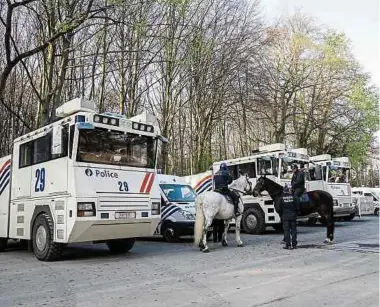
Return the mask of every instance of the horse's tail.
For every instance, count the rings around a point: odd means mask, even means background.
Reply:
[[[202,235],[204,224],[205,216],[204,218],[203,207],[203,196],[199,195],[196,199],[195,203],[196,207],[196,216],[194,228],[194,244],[198,246],[199,243],[202,237]]]

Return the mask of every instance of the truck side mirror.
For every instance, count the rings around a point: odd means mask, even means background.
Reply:
[[[62,149],[62,131],[63,127],[60,125],[54,125],[52,131],[52,138],[51,151],[53,155],[61,155],[63,150]]]
[[[158,138],[161,142],[165,144],[168,143],[168,139],[166,137],[159,135]]]

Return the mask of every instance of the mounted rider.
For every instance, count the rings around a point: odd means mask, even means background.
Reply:
[[[214,189],[215,191],[225,195],[229,196],[232,200],[234,207],[235,216],[241,215],[240,214],[238,209],[239,201],[239,197],[235,192],[230,190],[227,186],[232,183],[233,179],[228,170],[226,163],[221,163],[219,171],[216,172],[214,176],[214,185],[215,185]]]
[[[300,199],[305,190],[305,173],[302,171],[298,169],[298,165],[296,164],[292,164],[292,168],[293,174],[291,182],[292,191],[294,198],[295,202],[299,205]]]

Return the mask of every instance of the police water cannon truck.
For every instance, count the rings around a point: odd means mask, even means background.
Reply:
[[[168,141],[159,135],[155,126],[142,121],[141,117],[129,118],[110,113],[95,113],[95,103],[78,98],[64,104],[55,111],[60,120],[31,132],[14,140],[12,154],[0,159],[0,252],[6,249],[8,239],[27,240],[37,259],[44,261],[59,259],[63,248],[67,243],[90,242],[105,242],[111,252],[126,252],[133,247],[136,237],[149,236],[153,235],[161,217],[160,195],[152,190],[156,174],[156,162],[158,141]]]
[[[213,174],[219,170],[221,163],[226,163],[230,173],[235,180],[240,173],[247,173],[253,186],[255,186],[257,178],[264,175],[282,185],[290,185],[292,174],[291,165],[296,163],[299,167],[303,164],[306,165],[310,162],[307,150],[303,148],[287,149],[285,144],[279,143],[262,146],[252,152],[252,155],[213,163],[212,170],[202,173],[184,177],[184,179],[192,185],[197,193],[201,193],[213,189]],[[244,195],[242,198],[244,205],[244,210],[241,227],[246,232],[252,234],[260,234],[265,232],[266,227],[271,226],[277,231],[282,231],[282,226],[280,217],[275,210],[273,201],[265,190],[260,197],[255,197],[251,195]],[[312,218],[316,218],[318,214],[314,214],[307,217],[303,217],[298,220]],[[306,188],[310,191],[310,187],[306,181]]]

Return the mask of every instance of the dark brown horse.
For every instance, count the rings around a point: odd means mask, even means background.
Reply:
[[[334,238],[334,227],[335,225],[333,215],[333,197],[327,192],[319,190],[306,192],[300,202],[300,209],[299,216],[307,216],[317,211],[327,226],[327,237],[323,243],[332,243]],[[282,217],[282,212],[281,199],[282,201],[284,187],[268,178],[266,176],[262,176],[257,179],[256,185],[253,190],[253,196],[258,197],[262,191],[266,190],[274,202],[276,212]],[[305,200],[305,195],[307,199]]]

